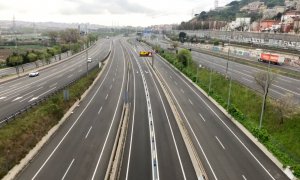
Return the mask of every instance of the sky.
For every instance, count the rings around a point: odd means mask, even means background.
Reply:
[[[0,20],[12,20],[14,16],[16,20],[35,22],[51,22],[78,23],[87,23],[111,26],[146,26],[162,24],[178,24],[183,21],[187,21],[191,19],[193,14],[212,9],[214,6],[214,0],[8,0],[0,1]],[[219,6],[221,6],[231,2],[231,0],[219,0]]]

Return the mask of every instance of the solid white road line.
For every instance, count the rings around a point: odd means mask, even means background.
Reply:
[[[75,159],[73,159],[67,169],[65,173],[64,174],[64,175],[61,180],[64,180],[66,176],[72,165]]]
[[[152,74],[150,71],[150,70],[147,63],[146,63],[147,68],[149,71],[151,75],[151,77],[154,83],[159,96],[162,104],[163,106],[164,111],[167,118],[169,127],[172,135],[172,139],[175,146],[176,151],[177,155],[180,165],[184,180],[186,180],[186,177],[185,172],[183,167],[182,162],[179,151],[178,149],[176,140],[173,132],[173,128],[172,128],[168,114],[166,110],[165,104],[164,103],[160,92]]]
[[[85,137],[86,140],[92,128],[92,126],[91,126],[88,131]]]
[[[100,114],[102,110],[102,106],[101,106],[98,112],[98,116]]]
[[[0,97],[0,100],[7,98],[5,97]]]
[[[198,114],[204,122],[206,121],[202,115],[200,114],[202,113],[198,113]]]
[[[216,140],[217,140],[224,150],[225,150],[225,147],[224,146],[217,136],[215,136]]]

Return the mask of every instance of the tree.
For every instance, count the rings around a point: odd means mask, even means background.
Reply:
[[[37,67],[38,67],[37,58],[38,60],[38,55],[32,52],[30,52],[29,54],[28,52],[27,58],[28,58],[30,62],[34,62],[36,66]]]
[[[180,42],[184,43],[184,41],[187,35],[185,32],[180,32],[179,34],[179,38]]]
[[[8,58],[8,63],[14,66],[15,66],[16,70],[16,73],[19,74],[19,64],[20,66],[23,62],[23,57],[20,55],[14,54]],[[23,71],[24,73],[24,68]]]
[[[287,93],[286,95],[278,99],[274,102],[275,110],[278,113],[280,122],[278,123],[282,124],[284,123],[284,119],[288,118],[293,115],[299,113],[299,107],[297,107],[297,103],[295,102],[295,98],[293,94]]]
[[[59,36],[59,32],[55,31],[49,31],[47,34],[47,35],[50,39],[51,43],[55,45],[58,37]]]
[[[274,81],[276,77],[277,76],[273,73],[265,72],[262,72],[262,71],[255,74],[255,80],[257,84],[261,89],[264,93],[265,94],[263,108],[264,106],[264,110],[266,106],[266,101],[270,86],[271,86]]]
[[[192,56],[190,51],[186,49],[181,49],[183,50],[180,50],[177,56],[178,59],[181,64],[185,67],[186,67],[190,64],[192,60]]]
[[[60,36],[62,40],[66,43],[77,43],[80,38],[80,34],[78,30],[76,29],[67,29],[65,30],[60,32]]]

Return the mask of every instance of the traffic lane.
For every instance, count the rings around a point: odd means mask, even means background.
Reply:
[[[61,153],[61,157],[58,158],[58,161],[61,161],[65,157],[68,152],[74,152],[76,149],[76,143],[78,143],[77,141],[73,142],[74,140],[74,136],[77,137],[75,136],[79,133],[77,132],[82,132],[81,135],[82,138],[83,136],[88,131],[83,131],[84,127],[91,127],[88,125],[81,126],[79,124],[76,128],[75,126],[74,129],[78,128],[78,130],[71,131],[76,135],[72,136],[74,135],[73,134],[68,136],[67,137],[66,139],[70,138],[70,142],[63,141],[65,142],[61,143],[67,142],[66,143],[66,147],[62,148],[62,150],[67,150],[63,152],[65,153]],[[95,105],[95,106],[91,104],[88,109],[85,109],[86,113],[85,111],[84,114],[80,114],[78,115],[84,118],[85,116],[85,114],[89,116],[92,114],[88,111],[95,111],[95,109],[92,109],[97,107],[97,105]],[[68,162],[68,160],[64,161],[67,164],[59,163],[63,166],[67,165],[69,161],[72,162],[70,158]],[[53,170],[55,166],[57,163],[54,162],[52,166],[50,166],[50,170]],[[101,95],[103,95],[100,89],[100,91],[99,92],[100,85],[96,92],[97,93]],[[90,122],[90,118],[86,118],[88,119],[80,120],[86,122]],[[95,94],[92,98],[92,99],[99,96]],[[54,174],[59,177],[59,173],[55,172]],[[113,82],[110,79],[109,83]],[[61,170],[60,169],[59,167],[57,171]],[[74,147],[70,145],[74,144]],[[100,132],[105,132],[104,130]],[[47,174],[49,172],[48,170],[46,174]],[[76,139],[81,139],[79,138],[75,138]],[[94,103],[95,101],[91,102]],[[95,116],[91,116],[94,117],[95,119]],[[59,151],[59,150],[60,149],[56,150]],[[111,71],[110,73],[112,73]],[[105,96],[104,98],[106,98]],[[96,102],[98,102],[97,100]],[[101,102],[100,100],[99,102]],[[88,144],[90,144],[89,142]],[[93,144],[95,144],[94,142]],[[69,151],[68,149],[69,147]],[[61,168],[63,168],[62,166]],[[48,175],[44,175],[46,176]]]
[[[89,130],[86,130],[87,134],[86,136],[87,143],[86,141],[87,146],[82,146],[78,151],[74,163],[72,167],[68,172],[68,178],[73,179],[104,179],[108,165],[114,143],[122,112],[123,98],[126,79],[125,68],[124,64],[118,69],[119,75],[115,78],[117,78],[112,89],[110,89],[110,85],[105,86],[108,92],[105,96],[105,92],[102,97],[104,98],[102,101],[101,107],[99,106],[90,113],[88,118],[93,118],[96,114],[100,115],[95,118]],[[110,79],[110,83],[113,83],[112,79]],[[121,69],[124,67],[124,70]]]
[[[287,178],[281,170],[251,141],[248,140],[250,139],[243,134],[226,116],[195,88],[190,85],[191,87],[188,87],[187,86],[188,82],[181,84],[177,82],[180,87],[187,87],[186,96],[190,96],[192,95],[191,99],[198,100],[200,99],[202,101],[194,103],[194,105],[198,105],[205,104],[204,108],[202,107],[198,107],[195,109],[203,109],[203,112],[206,112],[204,116],[212,115],[212,117],[207,121],[212,121],[210,128],[215,128],[208,131],[219,133],[216,136],[226,140],[227,146],[233,149],[235,153],[234,155],[240,155],[240,157],[236,157],[230,161],[232,162],[236,162],[242,159],[243,161],[239,162],[239,166],[243,166],[242,164],[246,162],[253,165],[250,167],[244,167],[243,172],[247,173],[250,178],[252,174],[260,176],[257,177],[268,177],[267,169],[271,173],[273,177],[280,179],[285,179]],[[191,112],[188,108],[185,112],[190,112],[186,114],[189,114]],[[169,80],[170,87],[172,85],[172,81]],[[180,93],[177,93],[175,97],[180,96]],[[176,90],[175,85],[171,90]],[[216,139],[220,145],[221,144],[218,139]],[[196,117],[189,118],[192,120]],[[179,78],[182,82],[183,82],[183,79]],[[231,157],[230,153],[227,157]],[[256,168],[251,170],[251,167]],[[191,88],[194,90],[191,92]],[[233,165],[229,165],[230,168]],[[187,107],[183,105],[182,107]],[[196,132],[201,132],[200,130]],[[241,150],[240,152],[236,150]],[[214,155],[212,153],[212,158]],[[262,165],[261,167],[260,162]]]
[[[145,90],[143,85],[143,81],[136,63],[132,54],[130,54],[130,59],[132,66],[132,72],[134,73],[135,81],[135,87],[134,106],[135,108],[131,122],[131,125],[128,126],[130,131],[128,131],[124,154],[124,161],[122,161],[121,179],[128,179],[132,180],[137,179],[137,180],[144,179],[152,179],[151,154],[150,142],[149,127],[147,112],[146,99]],[[127,51],[130,52],[130,50]]]
[[[74,67],[79,69],[77,74],[73,72],[78,70],[72,68],[69,71],[63,70],[64,74],[57,76],[53,76],[49,78],[46,81],[43,79],[47,78],[43,76],[46,74],[42,74],[38,77],[30,78],[28,79],[37,80],[32,82],[38,82],[36,83],[25,84],[25,88],[14,86],[15,90],[9,91],[4,92],[1,97],[6,97],[0,100],[0,107],[1,113],[0,117],[1,119],[9,116],[17,111],[34,102],[39,99],[40,99],[58,89],[73,81],[81,76],[86,73],[86,69],[81,65]],[[98,65],[94,63],[93,67]],[[63,76],[66,78],[61,78]],[[39,85],[32,85],[37,84]]]
[[[280,75],[276,75],[276,78],[274,83],[278,89],[284,90],[294,94],[298,96],[300,95],[298,92],[297,87],[294,85],[300,83],[300,80],[295,79]],[[229,62],[228,65],[228,71],[233,71],[245,77],[246,78],[254,77],[258,72],[262,72],[262,70],[249,66],[233,62]],[[225,69],[226,71],[226,66],[227,60],[220,58],[195,52],[196,53],[193,53],[198,61],[202,60],[203,61],[201,62],[206,61],[206,63],[213,63],[215,67],[215,68],[219,67],[218,71],[224,73]]]
[[[105,80],[107,78],[107,74],[111,71],[111,68],[106,68],[99,80],[92,89],[91,91],[86,97],[79,105],[74,111],[74,112],[68,119],[58,130],[52,138],[44,146],[41,150],[40,152],[31,162],[20,174],[17,179],[31,179],[43,165],[43,164],[47,159],[51,153],[55,153],[55,149],[57,149],[60,144],[64,141],[64,137],[68,135],[69,137],[68,133],[73,132],[72,136],[81,136],[77,132],[77,130],[72,130],[76,128],[77,128],[80,133],[82,127],[86,126],[84,124],[90,124],[92,120],[93,119],[79,120],[79,119],[82,115],[87,110],[91,103],[91,102],[96,95],[100,89],[102,85],[101,85]],[[107,66],[111,66],[111,59],[106,62],[109,63]],[[69,153],[73,152],[72,148]],[[67,153],[64,155],[66,156],[69,154]],[[65,162],[65,166],[67,163],[69,162]],[[80,125],[82,122],[83,124],[84,125]],[[74,139],[71,141],[74,141],[75,137]]]
[[[46,68],[46,69],[40,71],[44,73],[45,73],[49,71],[53,71],[55,69],[63,68],[69,65],[72,65],[74,62],[83,61],[85,60],[81,58],[82,54],[79,54],[75,55],[69,59],[65,60],[62,60],[62,62]],[[1,83],[1,87],[5,87],[13,85],[27,79],[26,75],[25,77],[21,77],[13,80]],[[102,43],[97,43],[96,46],[92,47],[93,48],[89,50],[91,54],[92,53],[95,54],[95,52],[99,52],[99,49],[100,49],[101,54],[103,53],[102,50],[103,49],[98,48],[102,46]],[[107,46],[106,44],[103,45]],[[104,54],[103,56],[105,56]]]
[[[158,102],[151,102],[155,108],[153,110],[153,115],[158,114],[157,118],[153,119],[157,121],[154,125],[157,133],[158,151],[159,151],[158,156],[160,172],[160,177],[163,179],[197,179],[196,173],[195,173],[193,165],[191,161],[184,142],[172,111],[161,87],[158,82],[157,78],[153,77],[153,72],[148,68],[149,64],[147,62],[147,69],[150,73],[150,75],[146,75],[147,82],[152,82],[148,84],[155,89],[153,89],[155,95]],[[157,106],[159,103],[161,107]],[[151,94],[151,88],[150,90],[150,96]],[[162,110],[162,109],[164,109],[164,114]],[[167,152],[168,156],[165,155]],[[169,173],[166,173],[167,170]],[[172,174],[170,172],[174,173]]]
[[[15,92],[13,91],[8,94],[5,94],[4,98],[0,100],[0,104],[2,104],[0,108],[1,112],[0,118],[5,118],[28,105],[38,100],[71,82],[77,79],[81,76],[87,72],[85,72],[85,68],[81,69],[75,75],[74,71],[71,72],[66,72],[70,74],[71,75],[65,74],[65,78],[61,78],[63,74],[59,76],[53,77],[46,81],[41,81],[41,83],[37,85],[32,86],[28,85],[24,88],[20,88],[19,91]],[[42,77],[43,75],[39,76]]]
[[[293,85],[295,84],[297,80],[288,80],[283,81],[285,78],[281,76],[277,75],[276,75],[271,87],[270,88],[270,94],[272,97],[279,98],[287,94],[288,93],[290,93],[294,95],[298,102],[300,101],[300,96],[299,89],[296,89],[298,88]],[[243,84],[244,84],[251,88],[260,92],[262,92],[261,86],[260,88],[255,81],[254,77],[254,74],[249,75],[249,71],[248,67],[233,67],[234,65],[233,63],[229,63],[228,74],[235,80],[237,80]],[[204,63],[206,67],[213,68],[213,69],[223,74],[227,73],[226,72],[226,66],[223,66],[219,64],[212,62],[209,61],[202,58],[195,58],[196,62],[203,65]],[[257,70],[253,70],[257,73],[260,72]]]
[[[184,88],[176,88],[171,86],[173,93],[180,105],[186,117],[189,122],[186,126],[191,128],[196,135],[197,140],[199,141],[201,146],[204,151],[205,156],[207,156],[208,160],[206,163],[211,165],[212,169],[210,169],[209,165],[206,165],[205,169],[212,171],[209,177],[212,179],[214,179],[212,172],[215,173],[216,177],[222,179],[241,179],[243,176],[249,178],[248,174],[252,175],[246,171],[249,169],[257,169],[254,167],[258,164],[251,165],[253,164],[244,162],[249,162],[243,157],[237,157],[237,155],[231,155],[231,143],[224,143],[224,134],[220,133],[223,132],[219,129],[224,127],[218,127],[215,122],[211,123],[214,127],[207,126],[215,117],[208,113],[204,106],[197,105],[201,104],[195,100],[195,97],[190,97],[190,95],[187,95],[188,91]],[[183,87],[185,85],[177,81],[179,87]],[[201,153],[200,147],[198,145],[198,152]],[[205,158],[202,158],[202,162],[206,162]],[[164,75],[167,79],[169,76]],[[173,81],[169,80],[168,84]],[[190,129],[190,134],[194,134],[191,131]],[[196,144],[198,142],[193,142]],[[258,176],[261,178],[263,176]]]
[[[148,67],[149,64],[146,62],[151,62],[151,58],[138,58],[145,75],[146,81],[148,85],[151,99],[152,108],[156,137],[158,152],[158,166],[160,170],[160,178],[165,179],[197,179],[193,166],[190,160],[189,155],[186,148],[179,130],[175,119],[170,107],[158,82],[156,78],[153,78],[152,73]],[[143,48],[139,48],[139,50],[144,50]],[[186,157],[181,159],[181,156]]]

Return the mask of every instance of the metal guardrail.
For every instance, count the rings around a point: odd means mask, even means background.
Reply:
[[[31,109],[37,106],[43,102],[44,102],[53,96],[61,92],[67,88],[71,86],[77,82],[82,78],[86,76],[86,74],[84,73],[76,79],[63,86],[56,90],[46,95],[41,98],[34,101],[28,105],[3,118],[0,121],[0,128],[4,126],[10,122],[16,119],[17,117],[18,116],[28,112]],[[109,56],[111,52],[111,50],[110,50],[107,56],[100,61],[101,62],[105,61]],[[95,69],[99,67],[96,65],[90,69],[88,70],[91,71]]]

